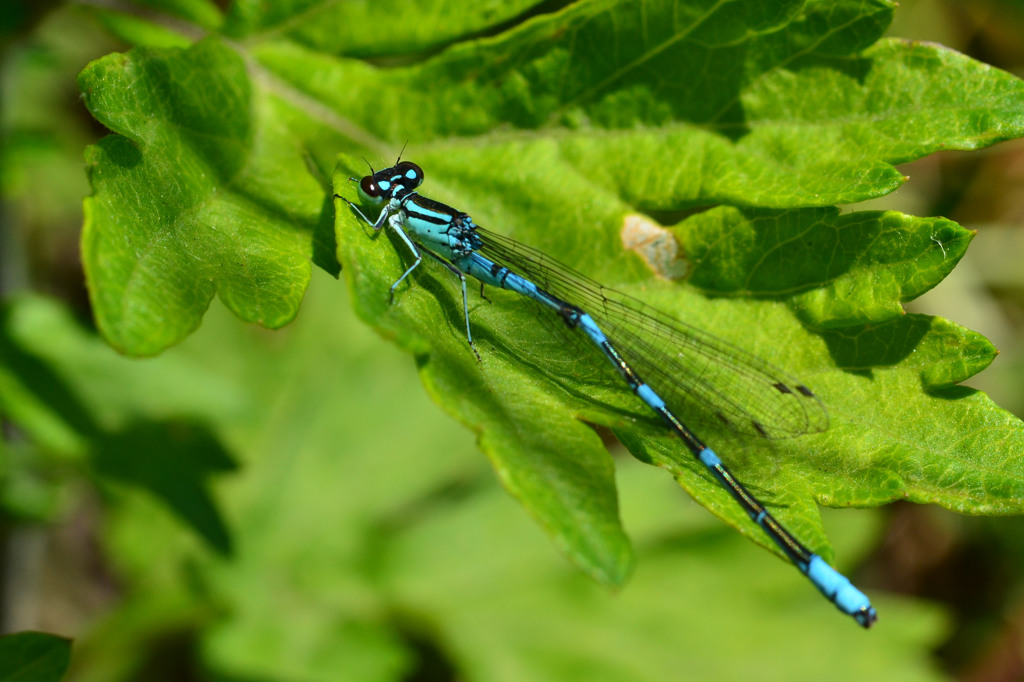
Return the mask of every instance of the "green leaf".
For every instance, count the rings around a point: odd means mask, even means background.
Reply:
[[[130,131],[130,137],[109,136],[87,151],[94,196],[86,199],[83,252],[98,322],[110,342],[121,351],[143,354],[155,353],[195,330],[215,291],[240,318],[277,328],[293,319],[309,278],[309,258],[314,255],[314,239],[328,206],[322,186],[309,173],[301,152],[295,149],[294,127],[310,122],[304,114],[267,92],[252,93],[241,56],[211,39],[187,51],[136,49],[132,57],[113,55],[94,62],[79,79],[92,113],[111,129]],[[302,180],[274,186],[276,179],[288,176]],[[323,130],[303,130],[310,142]],[[328,269],[336,269],[327,255],[320,263]],[[264,118],[265,127],[252,120],[253,112]]]
[[[70,659],[71,641],[59,636],[38,632],[21,632],[0,637],[0,682],[59,682],[67,671]]]
[[[307,258],[334,273],[326,191],[327,150],[349,148],[354,140],[390,158],[405,139],[419,155],[432,147],[449,157],[483,144],[504,144],[502,129],[537,129],[551,145],[549,159],[586,182],[586,197],[596,192],[650,211],[714,202],[789,207],[855,201],[889,193],[903,178],[891,165],[942,148],[973,148],[1021,134],[1020,81],[937,47],[886,42],[865,51],[890,20],[888,3],[728,3],[724,6],[660,5],[640,11],[637,4],[583,2],[513,28],[492,39],[462,42],[432,58],[405,67],[380,69],[260,34],[244,47],[210,38],[189,49],[139,49],[96,61],[79,78],[89,108],[100,121],[123,136],[108,138],[88,153],[94,196],[87,200],[83,245],[88,279],[100,327],[115,346],[134,355],[155,353],[195,330],[214,291],[243,319],[277,327],[293,318],[307,282]],[[310,3],[294,3],[267,14],[239,4],[237,30],[289,19],[299,25]],[[328,20],[361,26],[344,6],[317,6],[312,25],[325,26]],[[506,167],[522,171],[521,164],[505,158]],[[620,48],[610,52],[603,47],[612,39]]]
[[[423,0],[413,3],[402,0],[380,0],[370,3],[350,3],[344,8],[335,3],[312,0],[279,0],[271,5],[257,0],[238,0],[231,5],[224,31],[227,35],[279,39],[283,38],[321,52],[365,57],[403,55],[437,48],[455,40],[487,31],[522,14],[538,3],[534,0],[486,0],[470,3],[453,0]],[[368,30],[368,27],[387,26],[386,30]]]
[[[773,210],[720,207],[690,218],[679,225],[678,233],[682,249],[693,266],[688,282],[710,296],[784,298],[803,323],[818,330],[881,322],[904,315],[902,304],[928,291],[948,275],[966,251],[973,233],[946,219],[913,217],[893,212],[858,212],[842,214],[836,209]]]
[[[603,368],[591,367],[524,303],[506,292],[488,292],[492,305],[473,297],[471,317],[483,360],[478,364],[466,346],[460,297],[448,271],[428,262],[388,301],[387,290],[410,263],[391,235],[377,240],[337,201],[337,237],[330,235],[330,152],[344,150],[333,189],[354,198],[348,178],[366,171],[347,154],[365,153],[375,165],[390,163],[404,143],[429,176],[423,192],[600,280],[781,366],[814,388],[830,409],[831,429],[799,439],[755,444],[711,426],[700,432],[803,540],[829,557],[816,504],[869,506],[904,497],[977,513],[1020,513],[1024,494],[1005,452],[1020,452],[1021,424],[980,395],[949,386],[990,363],[995,350],[980,336],[939,319],[902,318],[902,304],[941,281],[963,253],[970,234],[950,221],[880,213],[839,214],[831,205],[883,196],[905,180],[893,165],[942,149],[975,149],[1024,133],[1024,87],[1020,80],[939,46],[880,39],[892,16],[891,2],[579,2],[474,40],[461,39],[435,55],[374,64],[336,56],[349,48],[330,40],[331,26],[362,25],[365,9],[352,5],[239,3],[230,18],[231,43],[213,36],[187,49],[138,49],[93,63],[79,78],[88,106],[115,133],[88,152],[94,195],[88,199],[83,251],[99,328],[124,353],[154,354],[196,329],[214,293],[240,318],[277,328],[295,317],[313,263],[336,275],[335,244],[361,317],[417,356],[423,381],[437,402],[473,430],[504,482],[578,564],[602,581],[617,585],[630,567],[606,450],[582,421],[609,427],[637,456],[668,468],[703,504],[762,543],[764,537]],[[685,282],[666,282],[651,276],[647,261],[624,249],[621,236],[640,210],[671,224],[683,209],[725,203],[670,228],[690,271]],[[476,15],[437,39],[411,38],[409,50],[440,44],[491,25]],[[350,43],[352,54],[398,55],[401,51]],[[418,30],[418,14],[394,20],[400,36]]]

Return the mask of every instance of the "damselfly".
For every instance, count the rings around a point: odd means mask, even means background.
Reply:
[[[357,185],[360,201],[382,209],[373,222],[352,202],[339,195],[357,215],[378,232],[386,223],[407,247],[415,260],[389,289],[392,301],[396,288],[421,264],[423,252],[440,262],[461,281],[467,340],[479,359],[470,326],[466,275],[492,286],[515,292],[547,308],[570,328],[594,344],[634,394],[653,410],[772,540],[830,601],[864,627],[870,627],[878,617],[868,598],[847,579],[801,543],[741,484],[715,453],[695,435],[680,417],[694,408],[711,415],[728,428],[757,437],[783,437],[824,430],[827,426],[826,411],[810,389],[793,381],[771,364],[621,293],[610,290],[536,250],[478,227],[468,214],[416,193],[425,176],[421,168],[412,162],[399,160],[396,165],[364,176]]]

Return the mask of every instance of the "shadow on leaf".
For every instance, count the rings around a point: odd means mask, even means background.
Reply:
[[[211,473],[233,471],[238,466],[214,435],[204,425],[186,421],[163,422],[137,422],[118,432],[101,436],[96,443],[94,459],[97,474],[143,488],[162,500],[212,547],[222,554],[229,555],[232,550],[231,536],[207,488],[205,480]]]

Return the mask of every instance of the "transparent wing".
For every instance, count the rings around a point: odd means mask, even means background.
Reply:
[[[680,419],[716,424],[741,433],[768,438],[782,438],[823,431],[828,427],[828,416],[820,400],[805,386],[766,361],[656,309],[628,295],[607,288],[539,251],[506,237],[477,227],[482,244],[479,253],[535,283],[550,293],[590,314],[626,361],[653,388]]]

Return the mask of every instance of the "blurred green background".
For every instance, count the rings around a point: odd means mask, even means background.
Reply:
[[[472,437],[427,400],[411,358],[380,339],[354,318],[343,285],[317,269],[299,320],[277,333],[241,324],[215,303],[199,332],[154,360],[122,359],[95,336],[77,252],[82,198],[88,191],[81,151],[106,133],[81,105],[74,77],[92,59],[124,48],[72,5],[7,2],[1,8],[0,151],[0,353],[16,371],[0,372],[4,410],[21,428],[5,423],[0,450],[4,632],[37,629],[75,638],[71,680],[604,680],[845,678],[1003,680],[1024,679],[1024,521],[961,517],[936,508],[897,504],[872,512],[825,512],[826,524],[848,569],[876,600],[882,620],[871,633],[862,633],[822,603],[791,568],[737,535],[686,498],[669,476],[653,474],[627,456],[617,458],[624,520],[638,551],[638,570],[621,594],[610,594],[574,570],[499,485]],[[1024,143],[1016,141],[979,152],[940,153],[901,168],[911,181],[872,207],[948,217],[980,233],[951,277],[910,308],[946,317],[987,335],[1003,355],[972,384],[1018,415],[1024,415],[1024,267]],[[939,42],[985,62],[1024,76],[1024,3],[1020,2],[902,1],[890,35]]]

